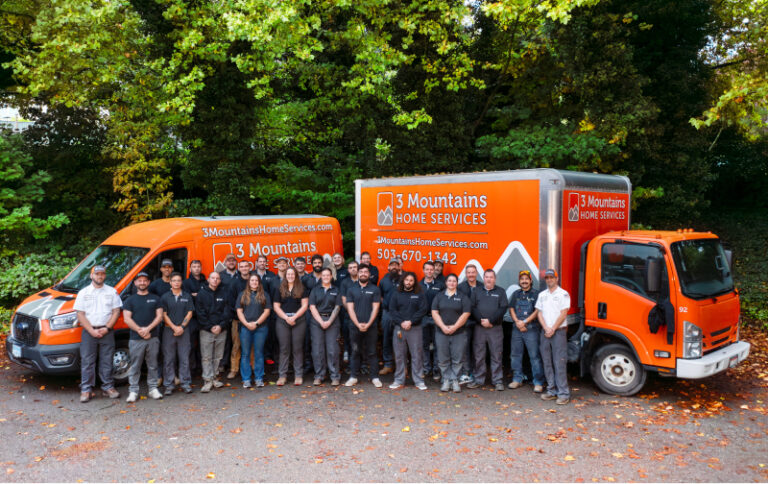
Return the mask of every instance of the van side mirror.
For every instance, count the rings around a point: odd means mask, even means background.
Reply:
[[[728,265],[728,270],[732,272],[733,268],[733,263],[732,265],[733,259],[733,252],[730,250],[724,250],[725,255]]]
[[[663,259],[655,257],[650,257],[647,261],[646,279],[645,283],[647,292],[656,293],[661,291],[661,285],[663,265]]]

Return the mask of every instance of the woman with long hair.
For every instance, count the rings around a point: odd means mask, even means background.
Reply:
[[[268,332],[267,322],[272,304],[270,297],[264,290],[261,278],[258,274],[252,273],[249,277],[247,286],[239,296],[236,303],[236,310],[238,319],[241,324],[239,329],[241,345],[241,352],[240,371],[244,388],[251,388],[251,376],[253,376],[255,386],[264,387],[264,347]],[[254,352],[254,368],[250,364],[250,356],[252,347]]]
[[[456,393],[461,392],[458,379],[462,366],[462,360],[467,344],[467,335],[465,331],[465,324],[471,312],[471,303],[469,299],[457,290],[458,280],[456,274],[450,274],[445,277],[446,290],[436,295],[432,304],[432,315],[437,329],[435,333],[435,343],[437,350],[438,363],[442,377],[441,391],[447,391],[451,389]]]
[[[310,311],[313,318],[310,328],[311,332],[312,357],[315,375],[313,384],[317,386],[322,384],[327,372],[330,373],[331,385],[337,387],[340,383],[340,374],[339,359],[340,347],[338,341],[340,333],[340,324],[338,317],[342,302],[340,289],[332,285],[333,279],[333,273],[330,268],[326,267],[321,270],[321,283],[313,288],[309,298]]]
[[[276,332],[279,343],[279,377],[276,384],[280,386],[285,386],[292,356],[295,377],[294,385],[303,385],[303,375],[304,341],[306,329],[305,314],[309,306],[308,302],[309,294],[305,289],[297,270],[293,267],[288,267],[277,292],[275,295],[274,310],[278,318]]]

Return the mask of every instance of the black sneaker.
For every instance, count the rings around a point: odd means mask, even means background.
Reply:
[[[172,395],[174,388],[165,388],[164,393],[165,397],[166,396]]]

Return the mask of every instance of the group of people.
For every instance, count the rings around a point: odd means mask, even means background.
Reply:
[[[341,386],[341,362],[348,363],[349,376],[344,385],[355,386],[366,373],[375,387],[382,387],[381,375],[395,373],[390,389],[404,388],[410,359],[410,375],[416,388],[425,390],[428,376],[441,383],[441,391],[460,392],[462,383],[476,389],[486,384],[487,356],[490,362],[489,382],[499,391],[505,390],[502,362],[504,340],[503,321],[507,313],[513,323],[510,339],[512,379],[507,388],[520,388],[526,378],[523,367],[524,352],[528,353],[534,392],[559,404],[568,404],[570,395],[566,373],[568,293],[559,286],[557,272],[549,268],[544,274],[546,289],[536,291],[530,271],[519,272],[519,289],[508,298],[505,290],[496,285],[496,273],[485,269],[481,281],[475,265],[465,267],[465,279],[460,285],[456,274],[442,275],[443,261],[424,262],[422,279],[413,272],[403,272],[399,258],[390,260],[387,273],[381,277],[365,251],[360,260],[345,264],[341,254],[335,254],[327,267],[319,254],[312,255],[308,272],[304,257],[275,259],[276,273],[267,269],[267,257],[259,256],[254,270],[249,262],[229,254],[224,261],[225,269],[204,277],[200,261],[191,261],[189,277],[173,271],[172,260],[161,261],[161,277],[152,282],[146,272],[137,273],[129,296],[122,302],[115,289],[105,284],[106,268],[97,265],[91,269],[91,284],[78,293],[74,307],[83,332],[81,347],[81,402],[88,402],[94,395],[96,363],[105,396],[119,398],[112,375],[112,358],[115,348],[113,328],[121,313],[130,331],[129,403],[138,400],[142,365],[146,363],[148,396],[157,400],[179,388],[186,393],[192,392],[191,364],[200,358],[204,393],[225,385],[220,377],[226,370],[226,352],[230,352],[228,379],[240,377],[244,388],[265,386],[265,361],[278,364],[277,387],[286,385],[292,369],[295,385],[304,385],[303,375],[312,372],[315,385],[322,385],[328,377],[332,386]],[[377,348],[381,337],[382,362],[380,366]]]

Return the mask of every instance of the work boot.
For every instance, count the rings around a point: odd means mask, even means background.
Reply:
[[[535,385],[533,391],[535,393],[542,393],[543,391],[543,386],[541,385]]]
[[[569,397],[558,397],[556,401],[556,404],[559,405],[564,405],[568,404],[570,400]]]
[[[522,382],[516,381],[511,381],[513,382],[509,383],[508,388],[512,389],[516,389],[522,386],[523,384]]]
[[[557,396],[551,393],[547,392],[548,393],[542,393],[541,398],[543,400],[553,400],[557,399]]]
[[[385,367],[381,369],[379,373],[380,375],[384,375],[389,374],[394,372],[394,370],[392,367],[386,366]]]
[[[85,392],[81,392],[80,398],[80,402],[82,403],[86,403],[94,396],[93,392],[87,391]]]

